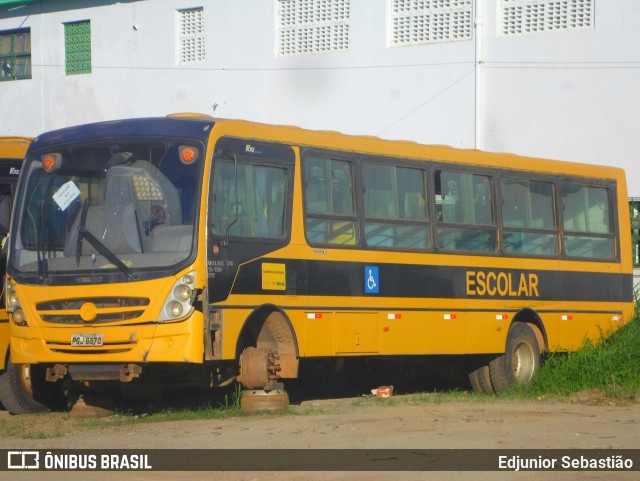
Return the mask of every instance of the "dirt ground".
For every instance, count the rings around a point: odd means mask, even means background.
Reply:
[[[597,393],[586,393],[566,402],[542,400],[534,401],[504,401],[487,396],[451,401],[437,397],[416,402],[409,396],[395,396],[390,399],[354,398],[328,399],[309,399],[291,407],[291,413],[284,415],[255,415],[219,419],[126,424],[114,427],[111,423],[73,428],[66,426],[76,424],[64,413],[31,417],[34,424],[59,423],[50,438],[24,439],[10,436],[0,440],[0,449],[98,449],[111,448],[134,449],[165,448],[189,449],[268,448],[420,449],[475,448],[499,449],[546,448],[564,449],[579,448],[628,449],[640,448],[640,402],[611,403]],[[281,472],[169,472],[133,473],[93,472],[90,479],[121,480],[190,479],[254,481],[261,480],[435,480],[530,480],[547,479],[572,480],[639,479],[637,472]],[[62,473],[0,473],[0,479],[60,479]],[[1,411],[0,424],[6,433],[12,422],[27,422],[22,415],[13,417]],[[67,480],[86,479],[87,473],[63,473]]]

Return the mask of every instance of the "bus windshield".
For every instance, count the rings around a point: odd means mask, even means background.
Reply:
[[[143,140],[132,141],[128,139],[124,142],[93,143],[89,145],[72,144],[65,148],[31,154],[25,165],[25,188],[16,214],[17,234],[11,253],[11,262],[18,272],[28,275],[37,275],[42,282],[55,273],[75,275],[79,272],[114,273],[136,280],[145,270],[144,278],[150,278],[150,271],[177,265],[188,259],[194,250],[196,192],[201,169],[199,156],[203,149],[194,142]]]

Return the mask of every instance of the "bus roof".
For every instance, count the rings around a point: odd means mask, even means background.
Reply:
[[[506,153],[496,153],[471,149],[464,149],[443,145],[427,145],[405,140],[387,140],[372,136],[362,136],[343,134],[333,131],[309,130],[293,126],[265,124],[251,121],[213,118],[205,114],[185,113],[162,117],[140,118],[93,123],[60,129],[39,135],[32,144],[32,148],[37,148],[42,143],[53,144],[97,138],[140,136],[181,136],[197,138],[205,142],[214,128],[218,135],[230,135],[257,140],[287,143],[300,146],[342,150],[357,153],[413,159],[429,159],[469,165],[558,174],[568,174],[625,181],[623,168],[529,157]]]
[[[181,118],[157,117],[108,121],[85,124],[65,128],[44,133],[37,136],[30,147],[34,150],[44,143],[51,146],[59,143],[78,142],[89,139],[104,138],[133,137],[142,136],[159,137],[168,136],[197,138],[204,141],[208,138],[213,122],[210,118],[185,117]]]
[[[7,159],[23,159],[32,139],[27,137],[8,136],[0,137],[0,158]]]
[[[509,153],[497,153],[471,149],[462,149],[445,145],[421,144],[413,141],[399,140],[388,140],[373,136],[360,136],[344,134],[332,131],[315,131],[289,126],[280,126],[237,120],[228,120],[216,119],[216,129],[233,131],[237,135],[258,139],[277,141],[302,146],[336,149],[357,153],[414,159],[426,159],[471,165],[509,169],[524,171],[577,175],[590,177],[626,180],[623,168],[540,158],[527,157]]]

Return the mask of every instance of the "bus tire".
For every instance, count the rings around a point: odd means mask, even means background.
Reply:
[[[45,367],[25,364],[14,364],[8,359],[5,373],[0,378],[0,400],[9,413],[13,415],[49,412],[56,401],[56,385],[49,383],[45,380]]]
[[[469,380],[474,391],[481,393],[490,394],[494,394],[494,389],[491,381],[490,370],[489,365],[483,365],[472,371],[469,375]]]
[[[504,391],[519,385],[529,384],[540,368],[541,360],[540,347],[536,335],[530,326],[525,323],[518,322],[511,327],[507,337],[505,353],[499,356],[490,362],[489,366],[491,382],[496,392]]]

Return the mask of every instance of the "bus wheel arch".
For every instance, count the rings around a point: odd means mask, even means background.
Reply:
[[[515,323],[525,323],[532,329],[536,337],[541,353],[548,351],[548,343],[546,331],[543,321],[537,313],[532,308],[524,308],[515,315],[510,328],[511,329]]]
[[[506,340],[505,353],[498,356],[489,363],[489,369],[492,386],[496,392],[504,391],[519,385],[525,385],[530,383],[541,367],[542,354],[546,349],[546,337],[541,319],[532,310],[524,310],[517,314],[509,328]]]
[[[261,389],[274,384],[277,378],[294,378],[298,376],[299,353],[297,338],[292,324],[289,318],[281,309],[269,304],[261,306],[255,309],[246,320],[241,330],[236,347],[236,355],[240,368],[240,373],[238,380],[248,389]]]

